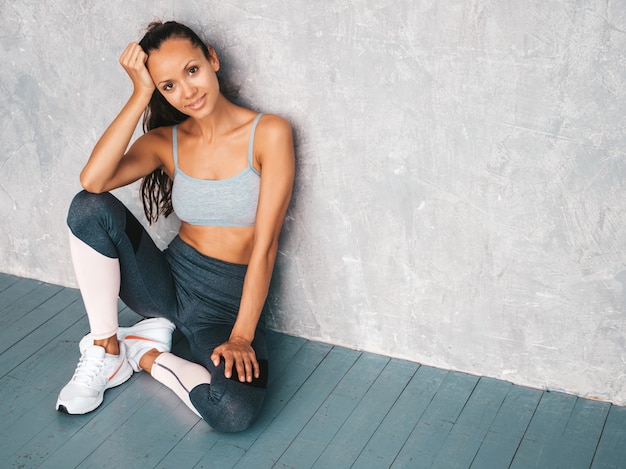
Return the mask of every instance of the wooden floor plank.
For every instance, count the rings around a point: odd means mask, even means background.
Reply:
[[[207,454],[213,454],[215,447],[219,448],[219,442],[215,439],[210,439],[206,437],[212,430],[204,421],[198,420],[195,425],[190,425],[190,429],[164,457],[159,462],[156,467],[167,469],[190,468],[195,467]]]
[[[591,469],[623,469],[626,465],[626,407],[611,406],[591,465]]]
[[[76,291],[62,288],[58,286],[40,283],[24,297],[7,307],[8,309],[5,314],[0,315],[0,343],[2,347],[0,351],[5,349],[14,342],[6,344],[7,339],[12,339],[10,329],[17,323],[22,322],[25,317],[31,316],[32,311],[49,300],[60,292],[67,294],[76,294]],[[46,308],[40,308],[40,312]]]
[[[462,469],[470,467],[488,430],[495,418],[511,386],[509,383],[487,378],[481,378],[476,386],[436,457],[433,463],[433,467],[451,469],[455,468]]]
[[[287,449],[278,461],[275,467],[311,467],[331,441],[380,374],[390,359],[381,356],[366,353],[361,355],[324,402]]]
[[[26,315],[20,320],[13,323],[0,333],[2,346],[3,359],[0,365],[0,375],[7,372],[34,353],[44,344],[55,337],[61,332],[68,327],[68,324],[50,320],[74,303],[78,303],[79,308],[82,304],[75,292],[70,290],[64,290],[53,296]]]
[[[123,389],[117,388],[107,391],[107,397],[105,403],[93,413],[80,416],[67,416],[54,410],[54,406],[59,390],[52,390],[46,394],[44,398],[35,404],[32,410],[24,414],[24,419],[30,420],[30,424],[22,425],[22,420],[15,426],[16,434],[21,435],[17,442],[22,446],[9,457],[5,461],[9,467],[27,467],[31,464],[35,467],[76,467],[82,458],[86,457],[94,448],[89,445],[102,443],[115,428],[105,429],[104,422],[98,417],[109,415],[110,406],[120,394]],[[72,452],[57,451],[76,435],[82,436],[87,445],[77,445]],[[105,432],[93,432],[94,428]]]
[[[109,414],[118,414],[121,418],[116,422],[110,422],[110,428],[114,431],[76,467],[101,467],[104,461],[108,467],[122,467],[130,469],[142,469],[148,467],[155,467],[158,463],[188,431],[189,417],[193,414],[175,395],[171,390],[157,383],[146,374],[142,374],[133,382],[131,387],[124,388],[124,399],[117,399],[110,405]],[[130,408],[125,401],[129,394],[142,395],[140,401]],[[163,422],[155,426],[154,422]],[[119,451],[126,448],[130,450]]]
[[[79,330],[88,330],[87,319],[84,315],[82,303],[74,301],[47,322],[44,327],[38,328],[21,341],[3,353],[1,369],[8,365],[10,375],[18,376],[26,383],[31,383],[36,386],[40,384],[42,379],[51,379],[53,383],[63,382],[71,376],[79,357],[78,350],[76,343],[73,339],[74,335],[80,336]],[[55,342],[65,341],[71,344],[70,348],[56,347]],[[72,350],[74,354],[67,355],[68,350]],[[56,370],[51,365],[61,367]],[[68,370],[62,378],[64,370]],[[52,360],[59,360],[53,363]],[[71,357],[71,361],[67,359]]]
[[[483,440],[481,445],[472,463],[471,468],[500,467],[504,468],[509,466],[516,452],[541,398],[542,391],[516,386],[511,386],[495,418]]]
[[[44,283],[42,282],[29,279],[19,279],[3,290],[0,296],[0,312],[3,312],[14,305],[19,309],[19,305],[15,305],[19,302],[26,299],[29,294],[38,287]]]
[[[480,378],[468,401],[462,410],[455,424],[455,427],[469,427],[486,432],[492,425],[512,385],[509,383],[490,378]]]
[[[321,468],[336,467],[349,467],[359,456],[367,444],[416,372],[419,366],[414,363],[401,360],[391,360],[387,364],[374,383],[334,437],[332,442],[327,446],[316,462],[313,467]]]
[[[559,466],[571,469],[585,469],[590,467],[603,429],[607,418],[610,407],[609,403],[595,401],[578,398],[564,432],[559,439],[546,459],[547,463],[555,467]],[[626,458],[623,463],[626,464]]]
[[[237,445],[229,444],[223,444],[217,443],[194,468],[204,469],[205,468],[220,468],[229,469],[237,466],[237,461],[241,460],[245,455],[245,450]],[[170,469],[176,469],[181,466],[173,465]],[[255,467],[263,467],[261,466],[249,466],[250,468]]]
[[[0,461],[6,461],[36,434],[37,430],[34,422],[29,419],[29,410],[35,407],[46,398],[46,393],[40,388],[27,387],[18,379],[8,376],[0,378],[0,386],[2,397],[0,401],[0,419],[2,423],[0,430]]]
[[[512,469],[523,469],[531,467],[546,467],[555,448],[566,427],[576,403],[577,397],[557,392],[544,392],[538,406],[511,464]]]
[[[551,397],[553,401],[552,406],[539,406],[515,458],[513,466],[522,467],[532,463],[540,467],[565,467],[573,469],[590,467],[610,406],[609,404],[562,395],[551,396],[555,393],[545,393],[544,397]],[[571,412],[567,413],[573,401]]]
[[[416,467],[419,463],[419,467],[430,467],[433,463],[474,389],[478,381],[478,377],[456,372],[449,372],[442,383],[437,393],[425,411],[405,444],[398,454],[391,467],[397,468]]]
[[[425,410],[433,399],[446,375],[447,371],[425,366],[420,366],[385,418],[354,463],[353,468],[358,469],[374,469],[390,467],[400,450],[406,442]]]
[[[19,278],[15,276],[8,274],[4,273],[0,273],[0,294],[7,288],[19,280]]]

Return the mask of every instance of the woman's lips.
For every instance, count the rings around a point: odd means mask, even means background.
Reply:
[[[203,95],[203,96],[187,105],[187,108],[192,110],[196,110],[202,107],[204,104],[207,95]]]

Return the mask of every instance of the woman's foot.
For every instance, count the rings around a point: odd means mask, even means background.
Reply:
[[[157,357],[163,352],[154,348],[144,353],[141,357],[139,363],[140,368],[147,372],[151,373],[154,363]]]

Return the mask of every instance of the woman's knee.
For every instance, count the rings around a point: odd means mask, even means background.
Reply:
[[[250,427],[258,417],[264,400],[265,393],[264,389],[250,387],[237,383],[233,383],[238,389],[228,386],[228,390],[220,393],[214,385],[204,384],[195,387],[190,393],[190,400],[203,418],[213,429],[223,432],[240,432]]]
[[[80,191],[73,199],[68,210],[67,223],[73,235],[103,254],[109,257],[116,257],[116,252],[106,231],[106,227],[110,227],[114,224],[114,220],[124,213],[123,205],[114,196],[109,193],[96,194],[85,191]]]
[[[67,218],[68,225],[72,231],[79,230],[83,225],[93,223],[94,218],[100,216],[108,211],[112,205],[112,199],[116,199],[109,193],[94,194],[83,190],[75,195],[70,205]]]

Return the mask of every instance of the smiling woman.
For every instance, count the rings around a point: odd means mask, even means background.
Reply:
[[[217,53],[187,27],[177,22],[152,23],[141,42],[129,44],[119,60],[135,86],[131,97],[97,143],[80,176],[84,190],[74,198],[68,216],[73,263],[89,319],[91,333],[80,342],[81,357],[73,377],[58,396],[57,409],[74,415],[89,412],[100,405],[105,390],[124,382],[135,371],[144,370],[174,391],[191,410],[220,431],[238,431],[247,428],[258,415],[264,398],[268,369],[262,315],[277,252],[279,234],[291,196],[294,174],[294,156],[291,128],[283,118],[239,107],[224,97],[217,74],[220,65]],[[150,222],[176,211],[182,223],[178,235],[162,253],[127,208],[107,191],[141,180],[145,214]],[[194,362],[187,361],[170,353],[172,330],[177,326],[189,340]],[[148,318],[129,328],[118,328],[117,312],[118,295],[132,310]],[[145,133],[130,145],[133,131],[143,113]]]

